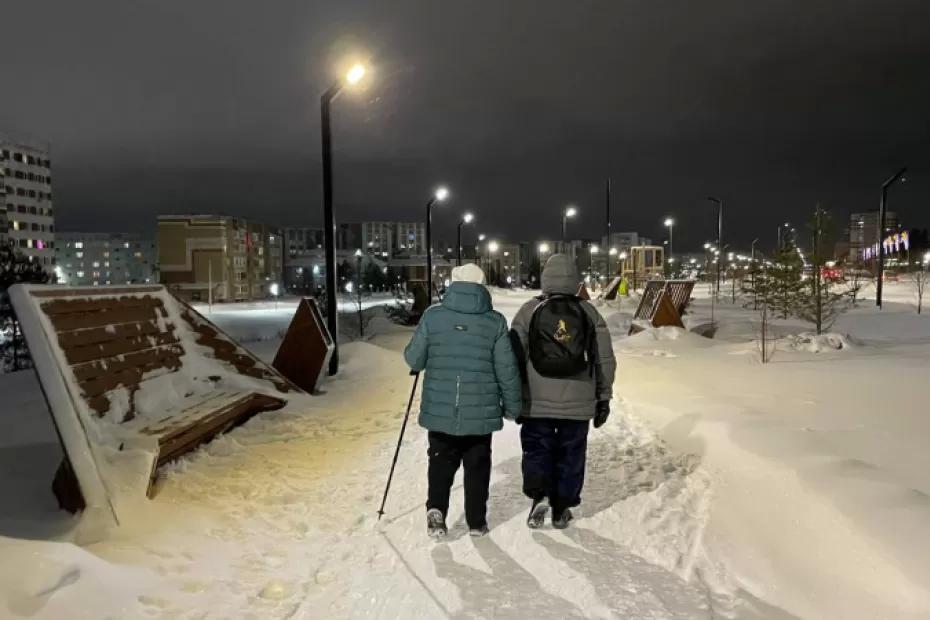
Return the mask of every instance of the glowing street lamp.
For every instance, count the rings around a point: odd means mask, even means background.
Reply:
[[[562,213],[562,241],[565,242],[566,238],[567,221],[569,218],[573,218],[577,215],[578,211],[576,207],[570,205],[564,209]]]
[[[469,212],[463,213],[463,215],[457,226],[457,262],[458,266],[462,266],[462,244],[461,233],[463,224],[471,224],[474,220],[474,215]]]
[[[426,206],[426,234],[427,256],[427,301],[430,306],[432,302],[432,283],[433,279],[432,262],[431,218],[431,210],[435,203],[445,201],[449,196],[449,190],[444,186],[439,186],[435,191],[433,197],[430,198]]]
[[[664,221],[664,226],[669,229],[669,254],[670,258],[674,258],[673,245],[673,232],[675,223],[672,217],[667,217]]]
[[[325,254],[327,302],[327,325],[334,342],[329,367],[329,375],[335,375],[338,370],[339,362],[337,337],[338,331],[338,298],[336,273],[335,220],[333,210],[332,157],[332,140],[330,114],[331,103],[345,86],[355,86],[364,78],[366,71],[364,66],[357,63],[352,66],[344,76],[333,83],[321,96],[321,136],[322,152],[323,218]]]

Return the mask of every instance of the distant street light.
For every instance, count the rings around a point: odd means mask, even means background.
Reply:
[[[718,206],[717,231],[717,253],[719,255],[722,246],[723,214],[723,201],[717,197],[709,196],[706,200],[716,203]],[[719,296],[721,274],[719,262],[717,264],[715,299],[718,294]]]
[[[561,222],[562,226],[561,231],[563,244],[567,239],[566,237],[567,233],[567,220],[570,218],[574,218],[577,214],[577,208],[573,206],[568,206],[563,210]]]
[[[463,214],[463,215],[457,226],[457,262],[458,266],[462,266],[462,237],[461,239],[462,227],[465,224],[470,224],[474,219],[473,213],[467,212]]]
[[[336,81],[321,95],[321,125],[324,237],[325,251],[327,306],[327,325],[334,344],[329,366],[329,375],[335,375],[338,371],[339,362],[338,349],[338,301],[335,232],[335,220],[333,211],[332,158],[332,142],[330,112],[331,103],[346,85],[353,86],[359,83],[367,73],[365,67],[360,64],[354,64],[343,78]]]
[[[878,234],[877,242],[878,244],[878,274],[876,289],[876,304],[879,309],[882,309],[883,280],[884,266],[884,254],[882,243],[884,238],[886,225],[886,210],[887,194],[889,187],[899,180],[905,181],[904,175],[906,172],[906,168],[902,168],[882,184],[881,195]]]
[[[669,257],[674,259],[673,242],[674,220],[670,216],[664,220],[664,226],[668,228],[669,232]]]
[[[432,283],[433,279],[432,266],[432,250],[431,227],[431,212],[433,205],[437,202],[441,202],[447,199],[450,191],[444,186],[440,186],[435,191],[433,197],[431,197],[426,206],[426,234],[427,256],[427,305],[432,305]]]

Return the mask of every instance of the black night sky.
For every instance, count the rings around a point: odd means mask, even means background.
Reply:
[[[368,58],[374,73],[362,92],[344,93],[334,106],[337,219],[343,221],[422,218],[423,205],[437,182],[447,182],[455,199],[435,213],[447,229],[465,208],[475,211],[479,230],[517,240],[557,236],[559,208],[572,201],[582,210],[571,236],[596,237],[602,233],[604,178],[613,178],[614,231],[635,230],[661,240],[665,215],[677,217],[676,248],[692,249],[713,235],[713,207],[701,199],[712,193],[727,202],[726,236],[743,244],[760,235],[767,250],[774,244],[776,223],[789,218],[800,225],[818,200],[838,215],[877,207],[881,182],[903,164],[911,170],[906,184],[894,188],[890,204],[907,226],[930,226],[930,3],[925,0],[755,0],[665,1],[439,0],[343,1],[223,0],[10,0],[2,8],[0,131],[51,141],[57,225],[60,230],[153,230],[157,213],[224,212],[282,225],[320,224],[319,97],[348,58]]]

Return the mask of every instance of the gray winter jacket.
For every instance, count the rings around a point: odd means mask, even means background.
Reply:
[[[550,378],[541,376],[536,372],[528,358],[528,334],[533,313],[542,300],[535,298],[525,303],[514,319],[511,326],[511,336],[515,343],[515,351],[525,369],[522,418],[547,418],[589,420],[594,416],[596,401],[611,400],[616,366],[609,330],[603,318],[594,306],[585,301],[580,302],[596,330],[594,358],[595,362],[594,373],[586,372],[572,378]],[[574,295],[578,290],[580,279],[572,257],[562,254],[555,254],[547,261],[541,276],[543,295],[561,294]]]

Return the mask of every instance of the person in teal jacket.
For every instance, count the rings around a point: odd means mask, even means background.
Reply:
[[[490,295],[484,284],[484,272],[473,263],[453,269],[451,284],[442,302],[426,309],[404,354],[406,362],[413,371],[426,371],[418,423],[428,430],[429,448],[427,518],[428,535],[437,539],[447,534],[445,522],[453,479],[460,465],[464,467],[465,513],[471,536],[481,536],[487,533],[486,507],[490,484],[492,432],[502,429],[504,416],[515,420],[522,408],[522,387],[518,363],[512,349],[505,318],[493,309]]]

